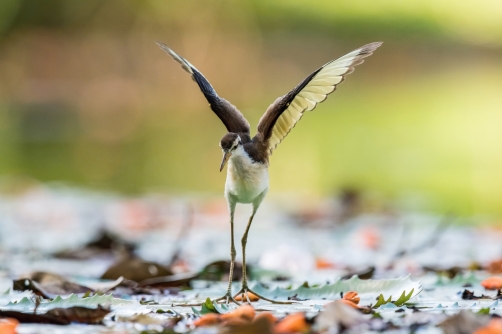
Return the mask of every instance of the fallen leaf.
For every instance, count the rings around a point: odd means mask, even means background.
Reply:
[[[375,266],[370,266],[370,267],[358,270],[352,270],[341,278],[344,279],[349,279],[353,277],[354,276],[356,276],[363,280],[368,280],[372,278],[374,274],[375,270]]]
[[[214,313],[210,313],[203,315],[192,323],[196,327],[210,326],[213,325],[220,323],[221,321],[218,314]]]
[[[105,316],[112,311],[108,308],[102,307],[100,304],[96,309],[92,308],[81,307],[59,308],[51,309],[45,313],[46,316],[50,316],[69,323],[97,324],[100,324]]]
[[[123,281],[123,277],[120,277],[114,281],[87,281],[90,286],[86,285],[82,285],[67,279],[60,275],[44,272],[34,272],[26,277],[13,281],[13,289],[17,291],[31,291],[40,296],[46,298],[54,298],[58,296],[68,296],[72,294],[98,293],[102,294],[116,287]]]
[[[382,294],[381,293],[378,297],[377,302],[373,307],[373,308],[377,308],[383,305],[391,302],[392,295],[386,301]]]
[[[406,296],[406,292],[404,290],[398,300],[397,300],[393,303],[397,306],[401,306],[405,304],[412,296],[414,291],[414,289],[412,289]]]
[[[250,292],[247,293],[248,298],[245,298],[245,295],[243,300],[243,294],[240,294],[237,296],[235,298],[236,301],[247,301],[249,298],[249,301],[254,302],[258,301],[260,298],[254,294]]]
[[[271,325],[275,324],[277,322],[277,318],[272,313],[268,311],[264,311],[256,315],[253,321],[255,322],[262,318],[267,320]]]
[[[145,261],[136,257],[124,257],[108,268],[101,278],[114,280],[122,277],[136,282],[140,282],[151,278],[172,275],[172,272],[167,268],[157,263]]]
[[[0,316],[5,316],[17,319],[20,323],[41,323],[52,324],[67,325],[71,323],[96,324],[100,324],[106,315],[111,312],[109,308],[104,308],[98,305],[98,308],[73,307],[67,308],[55,308],[43,313],[26,313],[15,311],[0,311]]]
[[[444,330],[444,334],[471,334],[480,328],[487,325],[489,322],[489,317],[487,316],[477,315],[470,311],[462,310],[459,313],[449,317],[445,320],[438,324],[438,327]]]
[[[220,305],[217,303],[213,303],[210,298],[207,298],[203,304],[202,302],[201,308],[202,309],[198,310],[193,307],[192,308],[193,312],[197,315],[202,315],[211,313],[224,314],[229,312],[228,307],[225,305]]]
[[[462,294],[462,299],[465,300],[469,300],[486,299],[492,299],[491,297],[483,295],[481,296],[475,296],[473,292],[466,289],[465,288]]]
[[[278,334],[272,331],[272,325],[267,318],[263,317],[258,318],[258,315],[255,320],[251,323],[247,323],[242,325],[228,325],[224,327],[221,331],[221,333],[226,334],[273,334],[271,333]]]
[[[16,328],[19,323],[20,322],[16,319],[12,318],[1,318],[0,321],[0,333],[5,334],[16,334]]]
[[[111,295],[97,295],[86,298],[82,298],[76,295],[71,295],[67,298],[63,298],[59,296],[50,301],[46,300],[42,300],[37,307],[37,313],[43,313],[55,308],[67,308],[76,306],[90,308],[98,308],[99,305],[108,306],[113,310],[119,310],[126,309],[132,313],[136,313],[151,312],[146,306],[141,306],[138,302],[116,298]],[[1,311],[16,311],[26,313],[33,313],[36,305],[33,300],[25,297],[18,302],[11,302],[6,305],[0,307]]]
[[[280,334],[285,333],[292,333],[305,332],[309,330],[310,326],[306,321],[305,314],[303,313],[295,313],[288,315],[279,322],[274,326],[274,333]]]
[[[55,298],[56,296],[63,295],[78,294],[82,293],[93,292],[93,290],[87,287],[82,286],[78,284],[64,280],[59,281],[55,282],[49,282],[42,285],[37,282],[27,278],[17,280],[13,281],[13,289],[17,291],[25,291],[29,290],[42,297],[47,298]]]
[[[357,292],[353,291],[349,291],[344,294],[343,299],[348,300],[354,303],[355,304],[359,304],[360,300],[360,298]]]
[[[496,276],[492,276],[482,281],[481,284],[485,289],[490,290],[498,290],[502,289],[502,277]]]
[[[315,329],[321,331],[327,331],[331,328],[338,330],[342,326],[345,328],[349,328],[358,324],[366,322],[363,314],[356,310],[353,306],[349,306],[340,300],[333,302],[324,305],[324,309],[315,319]],[[356,308],[357,306],[354,304]]]
[[[165,321],[161,319],[153,317],[152,315],[146,314],[142,314],[138,315],[135,315],[126,317],[122,316],[116,317],[115,321],[118,322],[123,322],[139,324],[144,325],[160,325],[164,323],[165,323]]]
[[[249,322],[252,321],[255,316],[255,310],[251,305],[245,304],[240,306],[236,309],[235,310],[225,314],[221,314],[220,318],[225,321],[234,318],[241,318]]]
[[[489,263],[487,267],[487,269],[490,273],[495,274],[502,274],[502,259],[498,259],[500,260],[495,260]]]
[[[143,280],[139,282],[137,286],[140,287],[179,287],[184,286],[188,287],[190,282],[195,279],[199,278],[199,273],[195,272],[190,273],[184,273],[165,276],[156,277]]]
[[[347,280],[340,280],[334,283],[316,287],[309,287],[301,286],[295,289],[286,289],[278,287],[271,289],[266,288],[260,284],[256,284],[250,288],[260,295],[273,299],[280,300],[288,300],[288,297],[296,294],[296,298],[312,300],[313,299],[335,299],[339,297],[341,292],[350,291],[358,291],[361,298],[370,296],[375,299],[379,294],[383,294],[387,296],[399,295],[405,291],[413,291],[409,298],[410,299],[414,297],[422,291],[422,286],[420,282],[413,282],[408,275],[407,277],[396,279],[368,280],[363,280],[357,277],[353,277]]]
[[[108,231],[101,231],[96,238],[85,245],[81,248],[74,250],[65,250],[54,254],[54,257],[64,259],[69,259],[82,260],[95,258],[99,256],[110,255],[115,256],[115,253],[132,254],[136,246],[120,238],[114,234]]]
[[[474,334],[501,334],[502,332],[502,319],[499,318],[495,318],[490,320],[490,321],[487,325],[480,328],[475,331]]]
[[[315,264],[317,269],[331,269],[335,268],[334,264],[328,261],[321,258],[316,258],[316,262]]]

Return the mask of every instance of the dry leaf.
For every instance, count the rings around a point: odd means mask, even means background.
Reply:
[[[355,304],[359,304],[360,300],[360,298],[357,292],[353,291],[348,291],[348,292],[344,294],[343,299],[346,300],[353,302]]]
[[[494,318],[485,326],[480,328],[473,333],[475,334],[501,334],[502,332],[502,319],[498,318]]]
[[[220,321],[219,314],[213,313],[209,313],[202,316],[194,321],[193,324],[196,327],[208,326],[213,325],[220,323]]]
[[[250,292],[247,292],[247,295],[250,302],[254,302],[259,300],[260,298],[254,294]],[[243,300],[243,294],[240,294],[234,298],[236,299],[234,300],[239,301],[247,301],[247,297],[246,299],[245,295]]]
[[[0,319],[0,333],[5,334],[15,334],[17,333],[16,328],[19,323],[19,321],[13,318],[4,318]]]
[[[251,305],[245,304],[238,307],[238,308],[231,312],[224,314],[223,314],[219,317],[224,321],[226,321],[235,318],[240,318],[245,320],[249,322],[252,321],[255,316],[255,311],[254,309]]]
[[[309,330],[310,326],[306,321],[305,314],[303,313],[295,313],[287,316],[274,326],[274,333],[290,333],[305,332]]]
[[[496,276],[492,276],[482,281],[481,284],[485,289],[490,290],[498,290],[502,289],[502,277]]]
[[[366,322],[366,320],[363,315],[358,311],[353,308],[357,308],[357,305],[353,304],[355,306],[350,306],[340,300],[333,302],[329,303],[324,306],[324,311],[317,316],[315,320],[315,325],[317,330],[327,330],[330,328],[337,328],[337,329],[341,326],[348,328]],[[351,303],[349,300],[345,302]]]

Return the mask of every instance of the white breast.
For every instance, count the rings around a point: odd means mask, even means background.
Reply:
[[[226,181],[225,190],[227,196],[227,192],[236,197],[238,203],[251,203],[269,187],[268,169],[266,165],[253,161],[244,150],[242,146],[239,146],[233,153],[228,163],[227,177]]]

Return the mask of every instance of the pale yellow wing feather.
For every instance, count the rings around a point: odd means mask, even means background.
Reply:
[[[339,58],[324,65],[308,83],[294,98],[287,107],[277,119],[273,127],[272,132],[268,141],[268,152],[270,156],[273,151],[286,136],[301,118],[306,110],[313,110],[317,104],[325,100],[329,94],[333,92],[340,83],[344,80],[345,76],[349,74],[353,71],[355,66],[364,62],[363,58],[371,55],[374,50],[382,44],[380,43],[371,43],[353,51]]]

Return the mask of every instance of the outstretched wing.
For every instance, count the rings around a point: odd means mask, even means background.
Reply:
[[[346,76],[354,71],[354,67],[364,62],[364,58],[369,56],[383,43],[379,42],[375,42],[363,46],[341,57],[326,64],[311,74],[289,93],[279,98],[273,103],[269,107],[260,120],[258,126],[258,132],[266,143],[269,156],[301,118],[306,110],[313,110],[317,104],[324,101],[330,93],[332,93],[340,83],[344,80]]]
[[[229,132],[240,133],[245,133],[249,134],[250,128],[248,121],[244,117],[238,109],[226,100],[218,96],[214,89],[207,80],[195,67],[182,57],[180,56],[163,43],[157,42],[157,45],[176,61],[181,64],[182,68],[191,75],[193,80],[197,83],[209,103],[212,110],[221,120]]]

